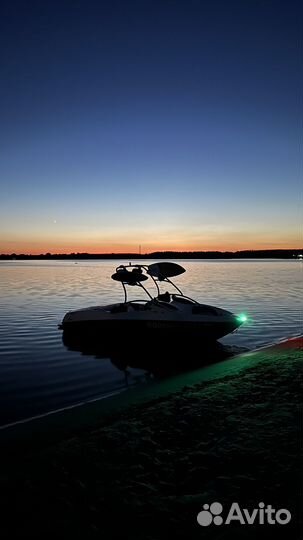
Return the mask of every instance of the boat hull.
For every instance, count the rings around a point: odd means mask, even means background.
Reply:
[[[145,338],[150,339],[174,339],[179,340],[182,338],[199,337],[205,341],[214,341],[234,331],[239,325],[235,319],[230,321],[220,321],[213,323],[202,321],[189,321],[146,320],[121,320],[85,321],[76,321],[63,323],[62,327],[66,335],[70,334],[90,336],[95,339],[110,341],[120,339],[133,339],[136,341],[140,336],[140,340]]]

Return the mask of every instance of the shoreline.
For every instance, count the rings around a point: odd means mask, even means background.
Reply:
[[[237,538],[267,538],[272,531],[269,525],[242,529],[235,524],[229,528],[201,528],[195,520],[204,503],[219,502],[225,507],[233,501],[238,501],[244,507],[251,508],[261,501],[279,508],[289,508],[293,520],[286,526],[275,525],[275,538],[285,538],[285,534],[295,540],[302,538],[301,506],[303,501],[302,494],[302,353],[303,337],[297,337],[237,356],[193,373],[178,376],[175,381],[164,381],[159,389],[151,388],[140,395],[112,399],[111,403],[85,405],[76,411],[67,411],[54,417],[27,424],[26,429],[17,430],[6,439],[6,451],[1,465],[0,484],[5,495],[4,516],[13,503],[17,518],[14,522],[3,522],[0,526],[7,534],[42,536],[46,522],[50,531],[73,535],[80,533],[86,537],[116,538],[118,522],[122,519],[128,536],[140,540],[156,540],[169,537],[218,539]],[[2,452],[5,442],[0,436]]]
[[[145,253],[136,252],[100,253],[73,252],[69,253],[52,253],[48,252],[36,254],[24,253],[0,253],[0,261],[31,260],[113,260],[120,260],[139,259],[143,260],[150,259],[202,259],[252,259],[256,258],[291,259],[296,258],[302,261],[303,246],[300,248],[290,248],[252,249],[228,251],[210,250],[178,251],[168,250]]]
[[[54,438],[67,436],[72,433],[74,429],[83,428],[94,425],[98,420],[95,415],[112,415],[121,408],[147,402],[156,398],[169,395],[180,390],[185,386],[190,386],[202,381],[209,381],[213,379],[232,374],[249,366],[245,363],[240,364],[238,360],[242,358],[247,360],[252,356],[255,363],[263,360],[257,353],[276,351],[282,348],[299,348],[303,352],[303,335],[299,335],[288,338],[283,338],[279,340],[248,351],[239,353],[227,358],[208,364],[197,369],[186,371],[163,380],[157,381],[157,386],[150,382],[143,386],[133,387],[106,395],[83,401],[12,422],[0,426],[0,443],[4,448],[6,442],[23,441],[26,437],[27,425],[29,425],[32,433],[44,431],[54,433]],[[91,423],[87,421],[87,415],[92,415]],[[47,441],[51,438],[47,436]],[[83,425],[83,416],[85,420]]]

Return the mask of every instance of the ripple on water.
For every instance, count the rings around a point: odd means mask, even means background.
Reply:
[[[119,261],[78,261],[77,266],[71,261],[18,262],[0,263],[0,376],[1,384],[0,403],[2,412],[0,423],[11,421],[100,395],[107,395],[113,391],[125,389],[125,376],[111,362],[68,350],[64,347],[58,325],[67,311],[91,305],[97,305],[120,301],[123,297],[118,283],[111,282],[110,277]],[[253,348],[302,332],[302,266],[295,261],[189,261],[181,262],[188,271],[177,278],[176,282],[185,293],[204,303],[223,307],[237,313],[247,312],[248,322],[236,332],[224,338],[223,343]],[[135,383],[138,370],[130,370],[130,384]],[[143,298],[143,293],[135,296]],[[139,381],[145,380],[143,374]]]

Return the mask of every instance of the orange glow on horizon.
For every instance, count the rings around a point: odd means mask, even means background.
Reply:
[[[52,245],[33,243],[17,242],[13,242],[3,246],[0,245],[0,254],[12,254],[37,255],[49,253],[52,254],[70,254],[74,253],[103,254],[121,254],[126,253],[139,254],[140,248],[138,244],[130,243],[114,243],[110,245],[100,243],[100,246],[86,244],[70,245],[67,243],[63,245]],[[151,243],[141,245],[141,253],[142,255],[154,252],[159,252],[172,251],[179,252],[204,251],[233,252],[247,250],[263,250],[286,249],[303,249],[302,243],[294,242],[290,243],[286,242],[265,242],[257,241],[253,243],[236,242],[234,243],[211,244],[206,242],[203,246],[201,243],[197,244],[159,243],[155,244]]]

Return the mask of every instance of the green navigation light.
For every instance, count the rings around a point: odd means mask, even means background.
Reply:
[[[242,323],[246,322],[247,321],[247,317],[246,315],[242,313],[243,314],[239,314],[237,317],[238,321]]]

